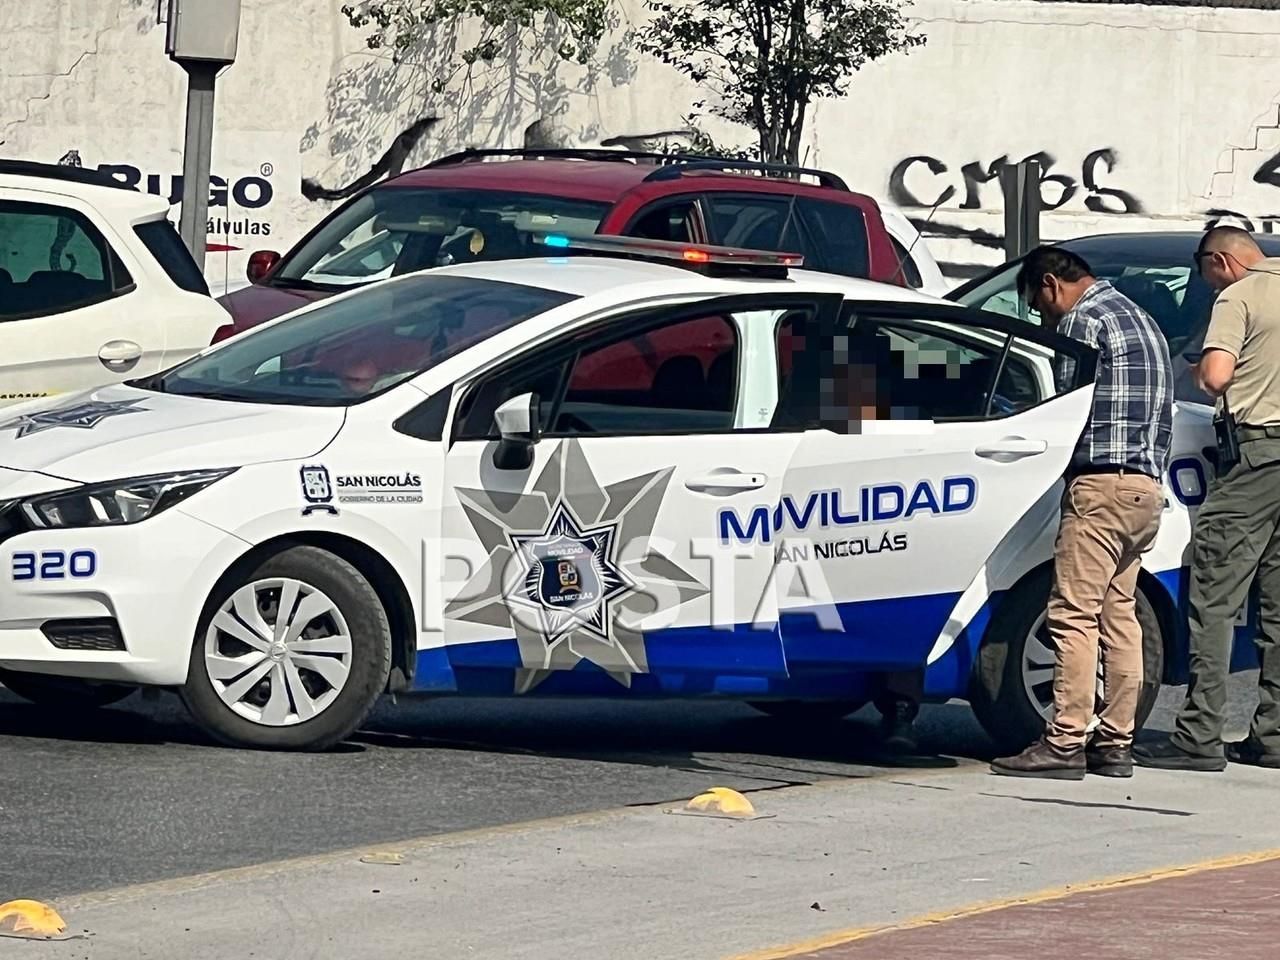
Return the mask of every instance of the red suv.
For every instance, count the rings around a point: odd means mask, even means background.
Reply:
[[[219,298],[234,320],[216,333],[215,341],[333,293],[398,274],[462,262],[545,256],[548,249],[539,241],[549,233],[582,236],[595,233],[803,254],[808,269],[903,284],[901,269],[874,199],[851,191],[839,177],[826,171],[718,158],[604,150],[472,150],[449,156],[366,189],[332,212],[283,257],[264,250],[251,255],[248,274],[254,285]]]

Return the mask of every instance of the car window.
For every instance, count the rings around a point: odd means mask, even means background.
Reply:
[[[697,225],[697,214],[696,203],[692,201],[681,201],[674,203],[665,203],[645,208],[625,231],[628,236],[655,240],[686,243],[698,241],[700,237]]]
[[[1151,315],[1166,337],[1174,363],[1176,399],[1204,403],[1212,402],[1190,379],[1188,367],[1180,358],[1182,353],[1198,351],[1205,335],[1214,293],[1189,263],[1143,260],[1087,257],[1098,279],[1107,280]],[[1020,263],[1014,263],[970,288],[960,290],[954,299],[962,305],[985,310],[1040,325],[1041,317],[1021,301],[1016,292],[1016,275]]]
[[[967,325],[962,327],[928,318],[879,317],[848,307],[836,331],[823,333],[806,317],[783,316],[777,330],[779,401],[771,425],[776,429],[824,428],[843,433],[856,432],[865,420],[940,420],[997,418],[1025,410],[1059,393],[1058,382],[1074,386],[1069,360],[1036,343],[993,329]]]
[[[0,274],[0,321],[45,316],[91,305],[132,289],[133,279],[97,228],[80,212],[52,205],[0,200]]]
[[[771,323],[779,311],[764,306],[743,312],[690,315],[688,307],[665,322],[647,318],[639,330],[635,316],[612,322],[608,328],[580,334],[495,370],[474,386],[462,400],[455,435],[460,439],[492,439],[498,435],[493,422],[494,411],[505,401],[525,393],[538,394],[544,433],[555,436],[686,434],[726,432],[737,428],[739,366],[742,361],[740,331],[753,322]]]
[[[870,269],[865,220],[860,209],[853,205],[817,200],[809,197],[763,194],[741,195],[722,195],[713,193],[704,195],[703,202],[708,206],[712,241],[720,245],[781,252],[798,252],[804,256],[806,268],[849,276],[866,278]]]
[[[220,347],[136,385],[169,393],[259,402],[348,405],[391,388],[504,329],[575,298],[552,290],[469,277],[437,276],[423,274],[333,300],[281,321],[227,341]]]
[[[459,263],[541,256],[547,251],[538,241],[546,232],[577,236],[593,234],[609,208],[608,204],[505,191],[406,188],[390,186],[372,190],[349,204],[288,256],[266,282],[275,286],[339,289],[422,269]]]
[[[189,292],[209,296],[209,288],[199,268],[183,243],[177,231],[167,219],[160,219],[135,225],[134,231],[147,249],[174,283],[180,288]]]
[[[910,255],[906,247],[894,237],[890,236],[890,241],[893,248],[895,259],[900,266],[903,278],[908,286],[914,289],[921,289],[924,285],[921,273],[917,265]]]

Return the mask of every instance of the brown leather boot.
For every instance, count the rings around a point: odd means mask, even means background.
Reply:
[[[1082,780],[1086,774],[1086,764],[1083,746],[1066,752],[1042,739],[1034,743],[1017,756],[996,759],[991,764],[991,771],[997,775],[1068,780]]]
[[[1085,757],[1088,773],[1105,777],[1124,778],[1133,777],[1133,760],[1131,746],[1097,746],[1090,742],[1085,749]]]

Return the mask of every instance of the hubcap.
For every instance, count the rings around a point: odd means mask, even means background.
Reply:
[[[347,683],[352,659],[352,646],[348,626],[336,604],[323,591],[296,580],[281,578],[256,581],[239,588],[219,609],[207,630],[204,647],[205,668],[216,692],[230,709],[252,722],[268,726],[287,726],[310,720],[330,706]]]
[[[1056,660],[1056,646],[1048,631],[1046,615],[1042,613],[1033,624],[1024,646],[1022,661],[1022,675],[1024,690],[1032,705],[1046,722],[1052,719],[1054,706],[1053,679]],[[1101,703],[1103,693],[1101,664],[1097,669],[1096,703]],[[1095,716],[1090,722],[1089,729],[1093,728],[1097,721]]]

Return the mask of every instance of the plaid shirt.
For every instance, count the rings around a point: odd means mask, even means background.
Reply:
[[[1140,471],[1158,479],[1162,477],[1168,462],[1172,430],[1173,373],[1167,342],[1152,318],[1108,282],[1100,280],[1090,287],[1059,325],[1058,332],[1097,348],[1099,355],[1092,410],[1071,462],[1071,471],[1101,466],[1117,466]]]

